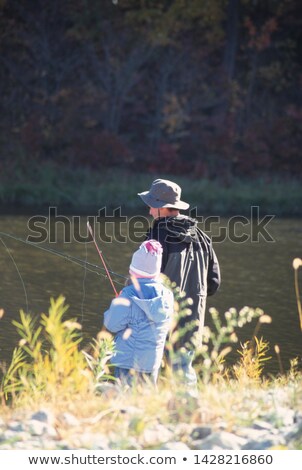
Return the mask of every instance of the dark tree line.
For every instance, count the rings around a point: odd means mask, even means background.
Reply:
[[[123,0],[116,5],[109,0],[1,0],[0,5],[0,144],[0,171],[11,171],[30,162],[40,164],[50,160],[63,165],[97,168],[119,165],[135,170],[158,171],[229,179],[232,175],[251,176],[280,174],[287,177],[300,176],[302,139],[302,2],[298,0]]]

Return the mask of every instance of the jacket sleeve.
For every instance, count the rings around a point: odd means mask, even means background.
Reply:
[[[221,281],[221,277],[219,263],[215,252],[211,243],[210,251],[210,255],[208,271],[207,280],[207,295],[210,296],[214,294],[218,289],[220,285]]]
[[[117,298],[113,299],[109,308],[104,314],[104,324],[107,329],[112,333],[116,333],[125,329],[126,329],[129,323],[131,311],[131,303],[128,297],[121,296],[117,297]]]

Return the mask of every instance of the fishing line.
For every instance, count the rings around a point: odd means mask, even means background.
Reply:
[[[86,266],[86,271],[92,272],[105,278],[109,277],[103,273],[98,272],[101,271],[106,271],[102,266],[96,265],[67,254],[61,252],[53,249],[44,247],[23,239],[4,232],[0,232],[0,236],[5,236],[17,241],[18,241],[31,246],[58,256],[79,266],[83,268]],[[127,279],[127,277],[116,272],[110,271],[112,275],[123,279]],[[124,284],[115,280],[116,284],[124,285]]]
[[[0,236],[0,239],[5,248],[13,263],[16,269],[18,274],[21,281],[25,296],[26,304],[26,312],[28,313],[29,308],[28,307],[28,298],[26,289],[25,284],[23,280],[22,276],[16,262],[15,261],[13,256],[10,252],[8,248],[2,238]]]
[[[87,257],[88,255],[87,244],[86,242],[84,243],[85,247],[85,260],[84,275],[82,285],[83,294],[82,298],[81,313],[81,322],[83,325],[84,309],[84,305],[86,294],[85,284],[87,273]]]
[[[102,251],[102,253],[103,257],[106,264],[109,269],[108,270],[109,273],[112,273],[113,272],[107,258],[104,254]]]

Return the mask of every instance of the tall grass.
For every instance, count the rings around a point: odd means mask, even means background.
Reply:
[[[114,381],[108,364],[114,353],[114,344],[112,336],[107,332],[101,331],[97,338],[91,342],[89,351],[81,348],[81,325],[75,320],[63,320],[68,307],[64,303],[62,296],[55,300],[51,299],[48,314],[42,313],[39,319],[20,311],[20,320],[13,322],[20,336],[19,344],[14,350],[11,362],[4,372],[0,389],[0,396],[3,401],[14,403],[28,398],[33,402],[38,401],[42,398],[55,403],[59,394],[64,399],[76,394],[93,393],[100,381]],[[212,330],[208,327],[204,328],[202,343],[198,331],[191,337],[187,347],[193,348],[195,356],[195,365],[201,384],[217,383],[223,380],[236,379],[239,383],[250,379],[256,384],[260,383],[265,362],[270,359],[267,356],[268,344],[254,334],[250,341],[241,346],[237,363],[231,367],[227,366],[226,358],[238,343],[237,330],[256,319],[258,320],[253,333],[258,333],[261,325],[272,321],[262,310],[245,307],[238,311],[232,307],[222,317],[216,309],[210,309],[213,326]],[[175,314],[167,345],[172,365],[179,352],[179,339],[189,331],[194,322],[187,321],[184,329],[179,329],[178,324],[181,317],[190,315],[190,302],[184,299],[178,288],[173,286],[175,297]],[[175,375],[167,361],[161,381],[162,385],[172,380],[181,390],[183,379],[181,375]]]
[[[13,322],[21,338],[18,345],[14,350],[11,363],[3,377],[0,392],[3,399],[17,401],[25,396],[33,401],[38,400],[42,397],[46,400],[55,401],[58,394],[64,397],[70,396],[70,394],[87,392],[92,384],[92,376],[87,367],[87,363],[79,347],[81,340],[79,332],[81,325],[75,321],[71,320],[64,321],[63,317],[68,307],[64,303],[64,299],[61,295],[57,300],[52,299],[48,314],[42,314],[38,322],[29,314],[20,311],[20,320]]]
[[[206,328],[202,344],[196,340],[196,365],[199,375],[198,394],[195,398],[188,394],[181,377],[173,375],[169,366],[165,367],[159,379],[158,388],[138,384],[130,389],[121,388],[113,381],[108,363],[114,351],[112,336],[102,331],[91,344],[89,350],[81,348],[81,328],[77,321],[64,319],[67,309],[63,297],[51,300],[49,311],[36,319],[21,311],[19,321],[13,322],[20,335],[20,341],[14,352],[12,360],[5,370],[0,389],[2,409],[35,408],[46,405],[56,411],[68,411],[85,420],[85,432],[101,432],[113,436],[115,449],[132,449],[134,437],[142,448],[155,448],[161,437],[157,431],[152,443],[146,439],[145,431],[159,424],[174,427],[180,423],[218,426],[222,419],[228,431],[236,425],[248,426],[267,412],[267,405],[262,391],[284,386],[288,387],[288,405],[296,409],[302,406],[302,376],[298,369],[298,361],[293,359],[289,373],[276,377],[267,377],[263,374],[267,356],[268,345],[266,341],[256,336],[262,326],[270,324],[270,318],[260,309],[231,309],[223,315],[212,309],[213,330]],[[255,322],[254,333],[249,342],[238,346],[236,330],[251,322]],[[188,314],[189,306],[176,289],[176,308],[179,318]],[[179,340],[177,329],[177,319],[174,320],[168,344],[171,352],[177,354],[176,346]],[[228,365],[226,359],[233,348],[238,349],[238,357],[233,365]],[[178,440],[186,440],[186,430],[179,427],[177,436]]]
[[[20,174],[16,173],[13,178],[4,174],[0,175],[0,204],[16,206],[20,208],[55,205],[83,211],[103,207],[115,207],[124,206],[127,211],[141,211],[142,205],[137,193],[148,189],[153,179],[160,177],[174,180],[182,186],[184,198],[194,207],[198,207],[202,214],[248,214],[252,205],[260,206],[262,210],[272,214],[281,215],[302,215],[302,203],[301,184],[297,179],[283,181],[277,178],[252,180],[235,178],[225,183],[219,180],[213,181],[206,178],[200,179],[195,179],[191,176],[177,176],[169,174],[159,174],[135,173],[127,170],[107,169],[100,171],[94,171],[87,168],[71,168],[67,166],[59,166],[50,162],[45,162],[39,165],[27,164]]]
[[[55,403],[59,393],[62,398],[67,398],[75,394],[85,394],[94,390],[99,381],[112,379],[108,365],[114,351],[114,343],[111,335],[106,332],[101,332],[96,340],[92,341],[89,353],[81,349],[81,325],[75,320],[65,320],[64,317],[68,307],[64,303],[64,299],[61,295],[57,300],[51,299],[48,314],[43,313],[37,319],[21,310],[20,315],[20,320],[12,322],[17,329],[20,339],[18,346],[14,350],[11,362],[5,371],[2,379],[0,391],[2,400],[15,402],[26,397],[30,398],[33,402],[38,401],[41,397]],[[226,326],[223,325],[217,311],[211,308],[211,314],[216,330],[212,332],[209,328],[205,328],[204,345],[199,344],[196,334],[195,353],[199,363],[198,372],[203,382],[208,383],[218,374],[224,375],[224,359],[231,350],[230,344],[238,341],[235,332],[235,328],[242,327],[254,318],[263,318],[263,312],[259,309],[254,310],[246,308],[238,312],[233,308],[225,314]],[[174,323],[167,346],[170,351],[170,358],[178,354],[177,346],[180,336],[187,332],[177,328],[178,319],[190,313],[187,303],[183,299],[179,289],[175,288],[177,320],[175,315]],[[242,355],[245,363],[247,362],[246,355]],[[186,327],[190,328],[190,321]]]
[[[231,308],[221,316],[215,307],[209,309],[213,327],[204,326],[201,338],[200,331],[187,335],[194,326],[194,322],[190,322],[190,299],[184,299],[178,287],[166,280],[167,285],[173,289],[176,302],[175,316],[167,346],[172,362],[177,358],[179,340],[188,338],[185,348],[193,350],[195,358],[195,368],[199,376],[200,381],[205,384],[214,383],[233,376],[238,380],[243,380],[243,376],[253,379],[255,383],[259,383],[264,367],[264,363],[271,358],[266,356],[269,349],[268,343],[262,339],[256,338],[262,325],[271,323],[271,317],[258,308],[245,307],[239,310]],[[226,359],[238,342],[237,331],[255,320],[257,320],[251,340],[242,345],[238,352],[240,357],[239,361],[230,369],[226,364]],[[180,329],[177,323],[186,316],[186,326]]]
[[[294,277],[294,281],[296,298],[298,311],[300,323],[300,328],[302,332],[302,307],[301,303],[299,286],[298,275],[298,271],[299,269],[302,265],[302,259],[298,258],[293,259]]]

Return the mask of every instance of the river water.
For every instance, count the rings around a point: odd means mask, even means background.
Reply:
[[[227,237],[218,237],[222,228],[228,229],[230,219],[223,219],[212,227],[213,231],[214,247],[220,262],[222,275],[222,284],[219,292],[208,300],[208,307],[215,306],[222,315],[229,307],[240,308],[244,306],[259,307],[272,317],[272,324],[263,325],[260,334],[269,342],[272,359],[268,362],[266,372],[275,374],[280,370],[273,346],[278,345],[281,352],[281,359],[285,370],[289,368],[289,361],[295,357],[302,358],[302,334],[300,330],[294,287],[294,277],[292,261],[295,257],[302,257],[302,219],[282,219],[274,218],[266,227],[272,241],[266,241],[260,233],[259,240],[251,240],[251,224],[239,224],[236,228],[236,240],[232,240],[227,230]],[[18,319],[20,308],[30,312],[35,316],[48,310],[49,298],[64,295],[67,303],[70,307],[67,316],[77,319],[82,324],[85,341],[90,341],[102,327],[102,314],[109,304],[113,296],[113,291],[108,280],[104,277],[88,271],[60,257],[1,235],[0,244],[0,307],[6,312],[0,322],[0,362],[9,361],[13,347],[17,345],[20,339],[12,323],[12,319]],[[126,223],[119,225],[119,219],[105,223],[99,220],[102,235],[96,238],[110,268],[115,272],[127,275],[128,268],[132,253],[142,239],[142,233],[145,229],[147,221],[135,225]],[[57,220],[53,234],[53,242],[49,243],[49,233],[40,229],[42,227],[49,229],[50,218],[46,217],[37,221],[35,236],[46,235],[47,239],[38,245],[50,248],[95,264],[102,265],[93,242],[81,242],[74,239],[75,232],[85,235],[87,217],[82,217],[67,223],[67,219]],[[33,236],[33,226],[31,218],[31,231],[28,227],[30,216],[0,216],[0,232],[5,232],[24,239],[29,235]],[[249,326],[237,332],[241,341],[249,340],[255,325]],[[118,290],[122,288],[124,279],[116,277]],[[133,231],[134,225],[138,228],[134,238]],[[302,292],[302,271],[300,277],[300,288]],[[246,240],[241,239],[242,234],[248,235]],[[129,226],[132,235],[129,240]]]

